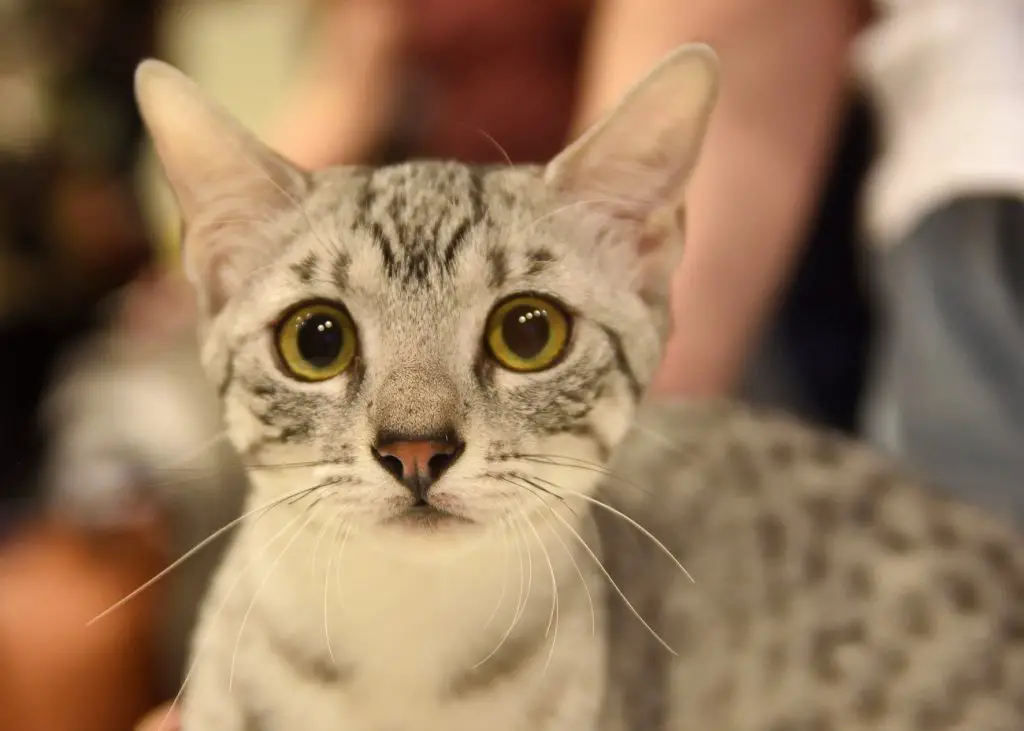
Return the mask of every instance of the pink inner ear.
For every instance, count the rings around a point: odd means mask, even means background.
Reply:
[[[155,346],[172,341],[194,327],[196,323],[196,311],[193,292],[187,282],[176,272],[162,272],[150,270],[143,273],[126,287],[120,306],[118,325],[132,341],[149,346]]]

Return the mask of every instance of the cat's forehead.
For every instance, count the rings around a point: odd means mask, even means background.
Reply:
[[[419,307],[454,309],[519,289],[564,290],[564,271],[579,268],[567,238],[541,235],[556,222],[548,214],[553,203],[538,169],[520,166],[469,166],[455,163],[427,161],[377,168],[339,168],[317,172],[307,198],[290,215],[279,265],[267,269],[268,282],[249,291],[245,300],[261,311],[286,309],[294,301],[313,298],[341,299],[357,307],[360,301],[380,316],[387,314],[403,320]]]
[[[551,202],[537,169],[525,167],[471,166],[445,162],[418,162],[379,168],[345,169],[321,173],[307,203],[313,221],[321,225],[320,236],[304,235],[302,244],[289,253],[299,261],[292,271],[306,277],[314,259],[321,270],[329,266],[333,280],[341,288],[418,290],[445,288],[468,276],[497,290],[514,272],[516,262],[536,274],[560,252],[562,240],[542,244],[536,228],[547,223],[545,214]]]

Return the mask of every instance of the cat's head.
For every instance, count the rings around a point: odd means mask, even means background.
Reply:
[[[313,173],[300,170],[269,150],[176,70],[153,60],[140,66],[136,79],[140,107],[183,215],[185,268],[200,297],[203,362],[218,387],[229,435],[247,461],[258,502],[317,496],[367,530],[451,535],[589,496],[609,452],[626,431],[643,390],[658,363],[668,327],[668,284],[681,244],[679,194],[696,161],[716,92],[716,58],[709,48],[695,45],[677,50],[631,90],[614,110],[545,167],[479,167],[443,162],[416,162],[378,169],[343,167]]]

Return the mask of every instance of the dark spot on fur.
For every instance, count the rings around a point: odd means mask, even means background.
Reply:
[[[464,244],[470,230],[470,221],[466,220],[460,223],[454,231],[448,243],[444,248],[443,261],[444,268],[450,273],[454,271],[454,265],[458,253]]]
[[[959,542],[959,538],[953,524],[944,516],[939,516],[931,524],[930,529],[931,539],[935,546],[944,549],[951,549],[956,547]]]
[[[1002,635],[1005,641],[1009,643],[1015,644],[1024,642],[1024,618],[1019,610],[1015,610],[1013,614],[1005,617],[1002,622]]]
[[[870,598],[874,590],[874,583],[869,566],[862,563],[855,563],[850,567],[848,575],[848,584],[851,597],[860,600],[865,600]]]
[[[456,698],[465,697],[488,689],[498,682],[512,678],[534,657],[543,649],[550,640],[541,629],[535,627],[517,637],[510,637],[505,640],[498,651],[477,667],[469,667],[449,681],[447,692],[450,697]]]
[[[971,614],[977,612],[980,607],[981,601],[979,589],[971,577],[960,574],[951,574],[945,577],[945,587],[950,600],[957,611],[964,614]]]
[[[351,264],[351,258],[347,253],[341,252],[335,258],[331,268],[331,274],[334,285],[340,290],[348,289],[348,275]]]
[[[762,484],[762,478],[763,472],[755,462],[752,452],[746,445],[735,441],[728,444],[726,465],[731,472],[733,479],[729,480],[736,488],[744,492],[752,494],[758,492]]]
[[[906,533],[900,530],[899,526],[891,524],[882,524],[878,526],[878,537],[883,546],[892,553],[901,554],[907,553],[913,546],[913,542],[910,536]]]
[[[814,540],[805,549],[803,557],[803,577],[806,584],[811,586],[819,584],[827,577],[829,566],[829,558],[823,540]]]
[[[489,275],[488,284],[493,289],[498,289],[502,287],[507,280],[509,271],[508,267],[507,256],[504,250],[496,247],[491,249],[487,252],[487,259],[489,267]]]
[[[864,641],[864,625],[860,622],[852,622],[846,625],[827,627],[818,630],[811,636],[811,664],[818,678],[825,683],[834,683],[842,680],[841,669],[837,659],[837,655],[843,646],[850,644],[858,644]]]
[[[994,539],[983,544],[980,549],[982,557],[986,564],[994,570],[997,574],[1004,575],[1009,573],[1013,566],[1013,559],[1011,551],[1005,543]]]
[[[299,262],[290,266],[292,270],[297,276],[302,284],[309,284],[312,280],[318,265],[318,258],[315,253],[310,253]]]
[[[886,714],[888,707],[888,700],[884,686],[880,683],[873,683],[859,690],[854,700],[854,713],[859,720],[865,723],[875,723],[881,720]]]
[[[796,450],[792,441],[788,440],[782,440],[771,443],[767,451],[769,459],[775,467],[782,468],[790,467],[794,462],[796,458]]]
[[[624,347],[621,338],[610,328],[606,326],[602,326],[601,328],[611,344],[614,352],[616,364],[619,370],[626,378],[634,401],[639,400],[642,392],[642,388],[626,356]]]
[[[531,250],[527,254],[528,261],[527,270],[527,275],[535,275],[543,271],[556,261],[553,254],[550,250],[541,248]]]
[[[837,501],[829,496],[821,495],[807,498],[805,502],[805,507],[815,529],[823,533],[831,532],[839,523],[839,507]]]
[[[887,494],[892,484],[892,478],[886,474],[877,474],[868,479],[852,505],[852,517],[855,522],[863,526],[871,525],[877,520],[880,504]]]
[[[784,523],[777,515],[765,514],[758,519],[756,528],[760,550],[762,557],[771,562],[780,560],[786,552],[786,531]]]
[[[931,608],[925,595],[916,590],[911,590],[902,597],[899,610],[904,628],[912,636],[920,638],[928,637],[934,632],[935,622]]]

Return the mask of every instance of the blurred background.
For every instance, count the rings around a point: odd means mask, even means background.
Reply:
[[[340,163],[390,163],[413,157],[448,157],[476,163],[543,162],[588,125],[670,48],[687,41],[710,41],[722,57],[723,89],[705,154],[688,194],[689,247],[677,278],[677,334],[655,387],[687,398],[731,394],[873,442],[961,497],[1024,516],[1024,318],[1024,213],[1024,17],[1019,0],[866,2],[855,0],[315,0],[0,0],[0,731],[128,729],[153,705],[173,695],[181,678],[184,641],[217,547],[187,575],[87,631],[82,624],[236,514],[245,479],[222,439],[213,397],[195,363],[191,294],[178,269],[176,211],[147,145],[131,93],[137,61],[153,55],[176,65],[280,152],[311,168]]]

